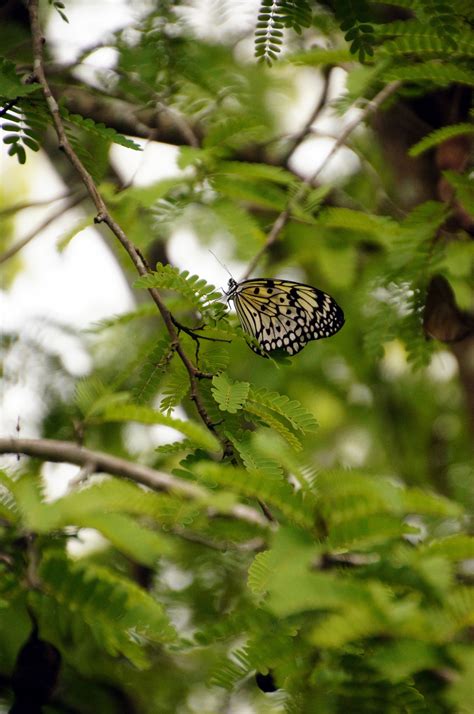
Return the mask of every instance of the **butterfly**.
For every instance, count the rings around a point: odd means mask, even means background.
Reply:
[[[237,282],[233,279],[229,280],[226,300],[233,302],[243,330],[256,340],[257,344],[249,342],[249,346],[258,354],[265,357],[274,350],[284,350],[290,355],[297,354],[309,341],[328,337],[339,331],[344,323],[343,311],[331,296],[318,289],[308,285],[288,280],[257,278]]]

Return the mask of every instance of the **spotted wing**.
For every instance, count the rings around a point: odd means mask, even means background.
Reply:
[[[291,281],[263,279],[246,280],[238,285],[234,298],[235,307],[244,330],[257,340],[264,354],[281,348],[291,355],[301,350],[309,341],[328,337],[336,333],[344,323],[343,311],[331,296],[311,286]],[[255,346],[250,345],[257,353],[261,353]]]

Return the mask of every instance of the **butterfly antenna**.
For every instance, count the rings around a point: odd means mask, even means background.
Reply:
[[[222,266],[233,280],[233,277],[231,273],[225,264],[223,264],[220,260],[215,254],[212,250],[208,249],[208,250],[211,254],[221,266],[221,268]]]

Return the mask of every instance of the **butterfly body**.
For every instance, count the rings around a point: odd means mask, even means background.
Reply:
[[[331,296],[318,289],[308,285],[287,280],[256,278],[242,281],[238,283],[231,278],[226,295],[227,301],[232,300],[244,331],[257,340],[258,346],[250,343],[250,347],[256,352],[264,356],[275,350],[285,350],[289,355],[297,354],[309,341],[328,337],[340,330],[344,323],[343,311]]]

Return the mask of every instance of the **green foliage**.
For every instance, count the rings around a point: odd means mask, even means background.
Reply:
[[[323,226],[331,228],[341,228],[363,234],[369,234],[372,239],[384,245],[389,244],[392,236],[396,236],[398,232],[398,226],[390,217],[373,215],[347,208],[337,207],[338,208],[329,207],[323,209],[320,213],[317,219],[317,223]]]
[[[133,150],[141,151],[141,147],[135,142],[118,133],[112,127],[107,127],[102,123],[96,123],[92,118],[85,118],[78,114],[72,114],[65,107],[61,107],[61,115],[67,124],[74,125],[85,131],[90,133],[108,143],[112,142]]]
[[[261,177],[243,176],[228,171],[228,167],[222,172],[216,172],[212,178],[212,186],[218,193],[232,200],[237,201],[248,202],[260,208],[280,211],[284,209],[286,205],[286,192],[278,185],[273,181],[264,181]]]
[[[259,11],[255,34],[255,55],[260,62],[265,62],[270,66],[281,50],[284,28],[292,28],[296,33],[301,34],[303,28],[310,27],[312,20],[312,11],[311,4],[306,0],[262,0]]]
[[[443,173],[443,175],[455,190],[457,198],[465,208],[467,212],[473,214],[474,212],[474,181],[471,175],[460,175],[459,173],[452,171],[447,171]]]
[[[298,65],[321,66],[321,67],[341,64],[344,62],[349,62],[353,59],[350,51],[346,49],[328,49],[316,48],[309,51],[296,53],[291,55],[290,61]]]
[[[441,65],[436,61],[431,62],[423,62],[416,65],[398,66],[384,73],[384,77],[389,81],[400,80],[404,82],[418,82],[423,83],[427,81],[440,86],[449,86],[454,82],[471,86],[474,84],[474,74],[472,71],[459,66],[446,63]]]
[[[244,56],[255,29],[232,23],[236,3],[207,3],[213,40],[195,31],[192,5],[166,2],[138,8],[139,21],[107,38],[117,62],[92,85],[84,72],[78,88],[76,66],[45,65],[71,144],[96,181],[111,214],[150,264],[160,258],[155,271],[136,280],[138,305],[119,315],[110,315],[81,332],[44,320],[5,335],[1,346],[8,434],[17,434],[8,416],[13,397],[36,390],[30,407],[20,414],[19,439],[30,434],[69,441],[68,449],[44,457],[77,460],[82,448],[125,460],[138,482],[115,475],[113,460],[98,474],[94,463],[69,467],[72,481],[66,486],[63,468],[13,455],[0,479],[0,710],[6,700],[17,654],[31,629],[30,613],[38,622],[40,636],[59,648],[63,662],[54,710],[121,714],[124,706],[141,714],[237,711],[333,714],[365,712],[457,714],[472,709],[473,542],[468,516],[474,507],[471,441],[465,406],[470,397],[459,377],[466,340],[443,344],[426,336],[427,296],[439,273],[449,282],[460,310],[444,298],[441,317],[449,331],[457,316],[470,328],[474,267],[469,217],[474,211],[473,181],[469,169],[469,90],[473,82],[473,10],[466,0],[374,3],[339,0],[322,5],[290,0],[261,2],[256,35],[256,56],[269,66],[287,46],[288,61],[270,69]],[[238,276],[247,274],[255,256],[266,247],[252,276],[292,278],[329,292],[343,308],[347,322],[337,337],[313,342],[293,358],[264,360],[247,348],[242,330],[220,292],[201,278],[177,231],[189,231]],[[5,141],[20,161],[42,146],[55,166],[56,153],[43,138],[51,122],[39,88],[22,75],[31,66],[30,39],[8,21],[1,29],[0,94]],[[133,132],[176,146],[178,172],[147,185],[117,183],[108,157],[111,142],[136,150]],[[327,183],[323,171],[313,187],[295,172],[294,145],[304,158],[312,140],[330,140],[338,122],[347,127],[365,108],[367,120],[346,138],[329,168],[347,168]],[[30,200],[12,172],[0,189],[1,254],[10,248],[19,199]],[[56,337],[80,340],[91,361],[80,377],[56,345]],[[459,163],[445,170],[429,150],[459,137]],[[91,118],[68,112],[71,85],[89,102]],[[146,289],[159,290],[179,340],[173,338]],[[113,239],[108,244],[130,285],[134,268]],[[279,692],[259,691],[254,674],[269,675]],[[372,101],[392,81],[398,88],[376,111]],[[300,86],[314,104],[297,121]],[[209,257],[217,286],[227,282],[225,270]],[[117,130],[133,133],[129,139],[98,122],[107,111]],[[64,235],[65,259],[81,220]],[[334,87],[347,75],[345,95],[334,98]],[[138,484],[154,472],[157,491]],[[178,245],[180,268],[170,265]],[[278,237],[266,242],[277,220]]]
[[[225,311],[225,307],[222,303],[218,302],[221,297],[221,293],[217,292],[214,286],[208,284],[196,275],[189,275],[188,271],[180,271],[170,265],[163,265],[159,263],[156,267],[156,271],[146,276],[139,278],[135,283],[135,287],[148,289],[155,288],[175,291],[181,294],[192,307],[202,315],[214,320],[222,316]]]
[[[439,271],[442,250],[432,242],[437,231],[447,218],[447,211],[442,203],[428,202],[419,206],[399,224],[398,229],[394,231],[390,248],[387,252],[386,277],[384,284],[373,286],[372,298],[366,306],[367,314],[370,318],[370,324],[365,333],[365,344],[370,354],[380,354],[383,344],[396,338],[403,340],[407,350],[409,360],[417,367],[427,365],[432,355],[433,346],[425,337],[422,329],[424,301],[429,279]]]
[[[216,484],[229,488],[243,496],[257,498],[270,506],[276,507],[292,523],[311,530],[314,522],[314,501],[310,498],[304,498],[300,492],[295,492],[288,482],[280,476],[276,478],[268,479],[268,469],[257,468],[248,470],[214,463],[199,463],[192,469],[198,478],[207,484]],[[250,460],[246,458],[248,464]]]
[[[16,70],[16,66],[14,62],[4,57],[0,57],[0,96],[2,101],[15,100],[29,95],[39,90],[38,84],[27,84],[22,81]]]
[[[212,396],[217,403],[220,411],[232,414],[243,414],[246,420],[251,420],[259,424],[265,424],[273,429],[296,450],[302,449],[301,436],[312,433],[317,427],[317,422],[313,415],[296,400],[291,400],[286,396],[263,387],[257,388],[247,382],[235,382],[229,378],[226,372],[212,378]],[[234,422],[229,422],[226,418],[226,425],[236,433],[243,426]]]
[[[458,32],[457,19],[450,6],[446,4],[443,0],[420,0],[419,5],[421,9],[421,18],[426,17],[429,25],[446,43],[450,49],[456,48],[456,36]]]
[[[74,632],[74,620],[79,619],[89,628],[94,641],[112,656],[125,655],[136,667],[143,667],[149,664],[140,641],[160,643],[173,641],[174,633],[162,609],[156,601],[132,583],[118,577],[104,568],[72,563],[65,558],[52,555],[43,562],[39,574],[44,584],[45,594],[32,598],[33,604],[41,616],[49,617],[44,612],[47,608],[53,610],[63,610],[71,619],[70,629]]]
[[[26,161],[26,149],[36,152],[40,149],[41,137],[49,121],[42,102],[31,98],[13,100],[7,105],[8,110],[2,117],[7,121],[1,125],[6,134],[3,138],[3,143],[9,146],[8,155],[17,157],[19,163],[23,165]]]
[[[281,9],[281,5],[280,0],[262,0],[259,12],[256,32],[255,37],[255,53],[256,57],[270,65],[276,58],[281,48],[283,35],[284,19]]]
[[[156,308],[148,303],[144,303],[135,309],[130,311],[118,314],[101,320],[94,324],[85,331],[89,333],[99,333],[105,330],[121,325],[125,325],[139,318],[146,317],[156,317]]]
[[[345,40],[350,43],[350,50],[352,54],[357,54],[360,62],[364,62],[367,56],[372,58],[374,54],[373,46],[375,41],[373,24],[370,21],[370,11],[369,4],[364,0],[356,2],[353,0],[337,0],[335,3],[335,9],[336,15],[340,21],[340,28],[344,35]]]
[[[250,385],[242,382],[236,383],[232,383],[224,373],[213,378],[212,382],[213,386],[212,393],[215,400],[218,404],[220,409],[227,412],[235,413],[242,408],[248,396]]]
[[[432,132],[416,144],[411,147],[409,152],[410,156],[416,157],[428,150],[450,139],[460,136],[468,135],[474,133],[474,128],[472,124],[464,123],[446,126]]]
[[[423,58],[429,55],[438,55],[443,56],[446,50],[447,46],[445,38],[441,38],[436,34],[432,34],[425,30],[424,32],[416,33],[409,33],[392,41],[385,42],[380,51],[387,55],[394,56],[413,54],[417,55]],[[467,35],[462,35],[457,37],[455,46],[449,46],[449,56],[451,60],[455,57],[464,58],[472,58],[474,53],[474,46],[471,38]]]
[[[4,471],[0,471],[0,517],[8,523],[16,524],[18,517],[18,510],[16,502],[11,492],[12,484],[6,473]]]
[[[174,359],[168,372],[162,390],[162,398],[160,404],[160,409],[168,414],[185,398],[189,391],[189,381],[187,377],[186,371],[182,363]]]
[[[5,121],[1,127],[6,134],[2,141],[9,146],[8,155],[17,157],[20,164],[26,163],[26,149],[38,152],[42,143],[42,137],[47,126],[51,124],[51,119],[42,100],[29,96],[40,89],[39,84],[27,84],[22,82],[17,74],[14,63],[4,57],[0,59],[0,102],[6,106],[7,111],[2,112],[2,117]],[[77,153],[95,178],[98,177],[97,164],[98,155],[92,156],[83,144],[82,133],[90,134],[98,141],[102,151],[106,150],[111,142],[136,150],[142,150],[139,145],[101,123],[96,123],[90,118],[85,118],[77,114],[71,114],[63,105],[60,110],[65,126],[67,136]],[[68,21],[61,9],[65,6],[60,3],[53,4],[63,18]],[[81,132],[78,136],[73,129],[79,128]]]
[[[150,402],[155,395],[167,366],[173,354],[169,340],[166,338],[159,340],[145,358],[132,393],[133,398],[138,404]]]
[[[281,418],[288,421],[293,429],[304,433],[313,432],[317,427],[317,422],[313,415],[306,410],[297,400],[290,400],[287,396],[278,394],[263,387],[258,389],[253,388],[249,394],[247,405],[248,410],[251,411],[253,406],[263,407],[278,415]]]
[[[69,20],[64,11],[65,7],[65,4],[59,0],[48,0],[48,3],[53,6],[56,11],[64,22],[69,23]]]
[[[258,472],[270,480],[281,480],[283,477],[283,470],[279,463],[275,460],[261,455],[249,439],[238,441],[229,434],[230,439],[242,459],[244,465],[249,471]]]
[[[185,421],[173,418],[144,405],[124,404],[117,406],[111,405],[105,407],[100,414],[99,418],[105,421],[116,421],[120,422],[133,421],[148,425],[159,424],[173,428],[182,433],[194,443],[198,446],[211,451],[215,451],[219,448],[214,436],[200,424],[189,420]]]

